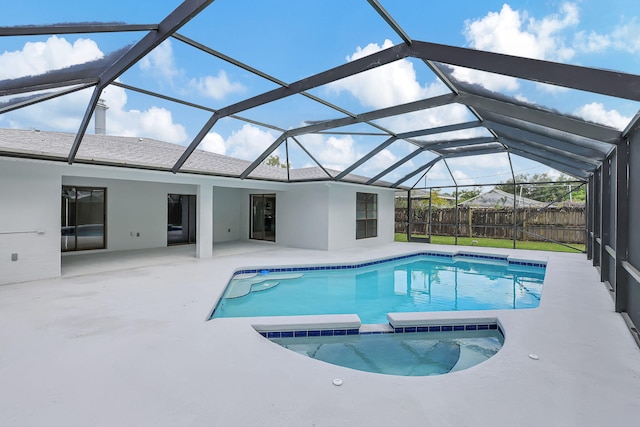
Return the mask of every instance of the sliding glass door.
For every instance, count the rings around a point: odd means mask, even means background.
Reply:
[[[63,186],[62,191],[61,216],[61,252],[97,249],[102,249],[106,248],[105,239],[105,210],[106,188]]]
[[[276,241],[276,198],[275,194],[256,194],[250,196],[250,207],[251,211],[250,220],[250,239]]]
[[[196,242],[196,195],[168,194],[168,216],[167,239],[167,245],[189,244]]]

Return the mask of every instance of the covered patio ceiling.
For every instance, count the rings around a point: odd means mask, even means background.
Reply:
[[[90,91],[71,149],[65,159],[70,165],[74,163],[99,101],[110,87],[117,87],[204,113],[206,117],[170,169],[173,173],[187,172],[184,167],[187,160],[222,120],[229,118],[274,132],[276,136],[236,177],[242,179],[261,179],[251,173],[284,146],[285,167],[290,168],[289,150],[295,148],[305,153],[313,165],[323,171],[322,176],[308,180],[351,181],[353,174],[394,143],[403,141],[412,147],[406,154],[358,182],[394,188],[411,187],[437,163],[456,158],[501,153],[519,156],[539,163],[583,181],[588,179],[613,150],[640,121],[638,114],[621,130],[558,112],[552,108],[490,91],[481,86],[456,78],[455,67],[593,94],[640,102],[640,75],[514,56],[414,40],[377,0],[368,0],[368,5],[402,42],[298,80],[287,82],[180,32],[213,4],[213,0],[186,0],[158,23],[87,23],[1,27],[0,36],[7,37],[135,32],[142,35],[140,39],[96,60],[61,68],[41,74],[0,81],[0,114],[5,114],[80,91]],[[120,77],[168,40],[178,42],[190,50],[227,63],[276,87],[228,104],[215,106],[124,82]],[[403,60],[416,61],[434,74],[444,89],[438,95],[364,111],[351,111],[338,103],[326,99],[318,89]],[[334,170],[316,158],[303,138],[312,135],[347,135],[351,137],[373,137],[376,142],[359,154],[357,159],[340,170]],[[323,107],[320,114],[313,110],[301,126],[284,128],[275,121],[256,119],[252,112],[264,106],[275,105],[283,116],[289,113],[278,106],[280,101],[299,96]],[[418,120],[409,121],[413,127],[398,130],[385,125],[384,119],[405,117],[418,112],[425,114],[454,105],[463,106],[467,111],[466,118],[439,126],[421,126]],[[335,117],[326,119],[327,110]]]

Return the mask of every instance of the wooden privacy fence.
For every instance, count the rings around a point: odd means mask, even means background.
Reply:
[[[516,219],[518,226],[516,240],[542,241],[547,239],[567,243],[585,244],[585,206],[577,206],[549,207],[544,209],[536,208],[517,208],[516,213]],[[513,209],[503,208],[480,208],[458,207],[457,235],[461,237],[482,237],[502,239],[513,239],[514,226]],[[429,223],[431,223],[431,235],[456,236],[456,208],[433,208],[429,219],[429,207],[418,207],[413,209],[412,226],[412,235],[424,236],[429,235]],[[406,233],[408,224],[407,208],[395,208],[395,233]]]

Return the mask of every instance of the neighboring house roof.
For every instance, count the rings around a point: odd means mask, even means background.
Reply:
[[[413,198],[422,198],[422,199],[430,197],[430,191],[427,189],[414,189],[411,194]],[[437,198],[456,202],[455,201],[455,197],[447,194],[437,194]],[[397,191],[395,195],[396,198],[405,199],[407,198],[407,190]],[[435,192],[433,195],[435,196]]]
[[[514,203],[514,195],[495,188],[485,193],[484,193],[460,203],[458,204],[461,206],[490,208],[491,207],[513,207]],[[516,207],[543,207],[549,204],[524,197],[516,197]]]
[[[88,163],[169,171],[184,150],[184,146],[146,138],[85,134],[76,157],[77,163]],[[65,162],[76,135],[71,133],[0,128],[0,155],[43,158]],[[231,177],[238,177],[252,162],[201,150],[195,150],[180,171]],[[291,168],[287,179],[287,169],[260,164],[247,178],[282,181],[331,180],[320,167]],[[347,174],[345,181],[364,183],[370,179],[359,175]],[[324,169],[334,178],[340,171]],[[377,182],[384,186],[385,182]]]

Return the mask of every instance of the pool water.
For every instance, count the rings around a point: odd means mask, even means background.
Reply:
[[[521,265],[511,265],[506,261],[473,260],[424,256],[391,261],[365,267],[315,271],[270,272],[266,270],[250,274],[238,274],[231,280],[212,314],[211,318],[226,317],[281,316],[330,314],[357,314],[363,323],[387,323],[386,314],[390,312],[420,312],[533,308],[539,305],[546,268]]]
[[[423,376],[440,375],[465,369],[483,362],[498,352],[502,346],[504,339],[501,333],[495,329],[486,331],[477,331],[429,333],[413,333],[319,337],[293,338],[273,338],[272,341],[288,349],[312,358],[336,365],[358,370],[383,374],[407,376]]]

